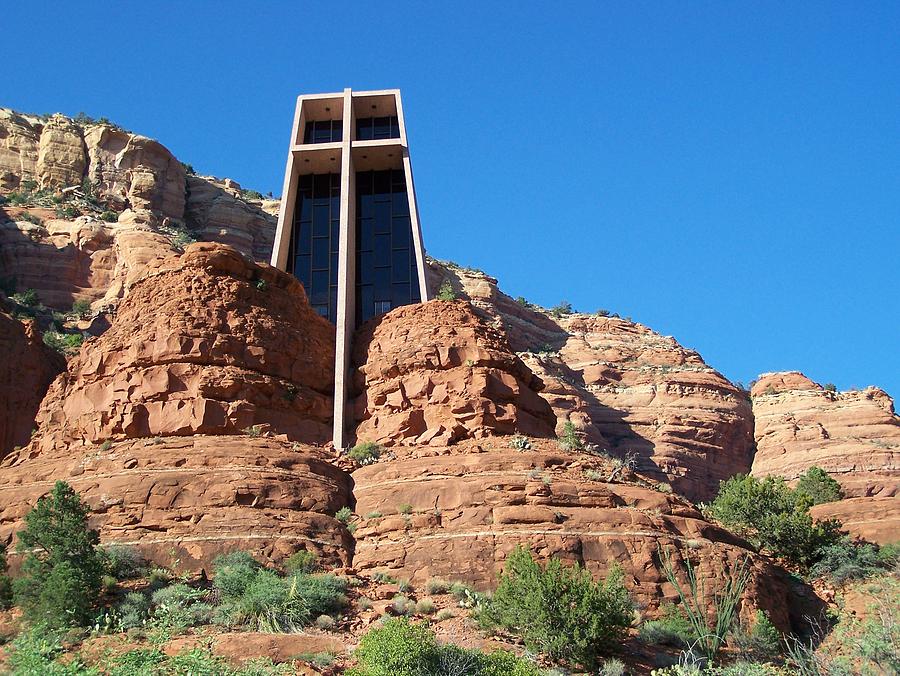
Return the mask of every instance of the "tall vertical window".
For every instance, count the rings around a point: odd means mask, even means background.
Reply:
[[[370,140],[396,138],[400,137],[398,116],[386,116],[384,117],[374,117],[357,119],[357,140]]]
[[[412,233],[407,189],[403,170],[356,172],[356,241],[357,245],[356,264],[356,316],[357,324],[399,306],[420,301],[421,297],[418,280],[415,252],[412,243]]]
[[[299,176],[293,226],[288,259],[293,262],[293,273],[303,285],[313,308],[317,313],[335,323],[337,315],[337,289],[340,204],[340,174],[318,174]]]
[[[304,144],[336,142],[342,141],[343,120],[320,120],[318,121],[307,121],[304,133]]]

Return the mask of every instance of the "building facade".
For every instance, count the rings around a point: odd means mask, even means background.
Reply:
[[[342,93],[298,96],[294,118],[271,265],[293,274],[302,282],[314,310],[336,325],[334,445],[344,447],[351,419],[347,402],[352,336],[358,324],[398,306],[427,300],[424,253],[399,89],[357,92],[347,89]]]

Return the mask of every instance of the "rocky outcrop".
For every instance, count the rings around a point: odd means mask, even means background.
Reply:
[[[42,399],[52,381],[66,366],[61,356],[45,346],[34,322],[30,321],[20,322],[4,312],[0,301],[0,403],[0,459],[15,447],[27,444],[31,438],[35,423],[35,417]]]
[[[757,476],[777,475],[793,481],[813,465],[824,469],[840,483],[846,500],[816,507],[814,513],[821,518],[833,516],[841,519],[850,532],[882,542],[895,541],[900,530],[900,418],[895,414],[891,397],[876,387],[844,392],[830,391],[797,372],[763,374],[752,388],[753,411],[756,421],[755,433],[757,448],[752,471]]]
[[[450,448],[395,448],[395,457],[354,471],[356,510],[360,516],[354,566],[365,573],[383,572],[421,584],[431,576],[464,580],[484,590],[492,587],[507,555],[517,544],[529,547],[541,559],[552,557],[582,564],[599,577],[616,565],[620,566],[644,616],[655,616],[660,604],[678,598],[661,570],[659,551],[669,549],[677,562],[688,555],[711,587],[721,586],[725,571],[747,555],[753,560],[754,578],[746,596],[745,615],[754,606],[765,608],[781,628],[800,621],[800,610],[785,574],[764,558],[751,553],[748,545],[725,530],[707,522],[693,506],[675,495],[661,491],[646,477],[618,468],[613,461],[588,454],[560,450],[552,440],[532,440],[532,448],[522,451],[511,449],[509,437],[497,437],[478,441],[463,441]]]
[[[263,208],[263,203],[244,200],[240,188],[227,189],[229,182],[186,174],[184,166],[158,141],[123,130],[107,122],[76,121],[63,116],[35,117],[0,108],[0,190],[24,193],[42,190],[38,197],[0,209],[0,276],[21,291],[30,288],[36,290],[42,302],[55,309],[68,309],[75,300],[90,300],[99,309],[114,306],[154,258],[168,256],[192,239],[225,243],[258,260],[269,260],[277,219]],[[67,211],[59,211],[56,204],[62,199]]]
[[[251,255],[257,260],[268,261],[271,255],[278,217],[266,212],[261,205],[252,204],[238,197],[240,190],[231,190],[210,177],[187,176],[187,200],[185,218],[192,231],[200,240],[221,242]]]
[[[313,548],[334,564],[349,563],[353,538],[331,515],[353,501],[349,476],[330,462],[331,455],[311,444],[327,440],[330,430],[334,329],[310,309],[301,286],[293,277],[247,259],[229,247],[199,242],[188,247],[183,256],[154,262],[121,305],[112,325],[101,337],[88,341],[47,393],[37,418],[40,431],[27,447],[8,456],[0,473],[0,540],[8,540],[31,504],[58,479],[68,480],[94,508],[103,539],[136,543],[153,559],[164,563],[173,547],[184,566],[206,565],[217,552],[242,546],[274,560],[301,548]]]
[[[256,424],[300,441],[322,442],[329,438],[332,403],[334,328],[310,309],[301,285],[293,277],[264,265],[257,265],[224,245],[200,243],[189,246],[182,256],[154,262],[120,306],[113,324],[100,338],[86,344],[65,375],[51,387],[39,416],[41,439],[30,449],[32,453],[63,444],[89,445],[126,438],[217,433],[239,434]]]
[[[364,325],[358,332],[354,342],[354,360],[358,368],[354,384],[358,394],[354,404],[358,439],[386,444],[450,444],[459,439],[520,432],[527,435],[552,436],[555,421],[549,405],[537,394],[543,384],[510,349],[502,333],[479,318],[467,302],[433,301],[429,303],[401,307]]]
[[[620,458],[633,455],[641,471],[670,484],[678,492],[694,500],[707,500],[715,495],[720,481],[739,472],[749,473],[753,455],[753,419],[748,396],[702,360],[699,354],[637,323],[616,317],[576,314],[554,316],[529,304],[515,301],[498,290],[494,279],[483,273],[432,261],[429,267],[429,285],[434,291],[446,281],[486,316],[503,327],[513,348],[546,385],[540,394],[551,404],[559,421],[557,432],[566,420],[573,422],[588,442]]]

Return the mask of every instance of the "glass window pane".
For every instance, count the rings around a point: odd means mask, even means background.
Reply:
[[[328,236],[330,232],[330,211],[327,205],[323,206],[315,206],[313,210],[313,236]]]
[[[386,266],[390,265],[391,240],[389,234],[377,234],[375,237],[375,266]]]
[[[374,289],[372,285],[363,285],[360,290],[358,307],[360,311],[359,313],[361,321],[365,321],[374,315]]]
[[[323,271],[313,271],[312,278],[311,289],[309,293],[310,297],[311,304],[328,304],[328,298],[329,283],[328,278],[328,270]]]
[[[299,254],[309,254],[311,251],[311,222],[301,222],[296,226],[294,231],[295,239],[295,252]]]
[[[313,189],[313,194],[315,198],[328,198],[330,195],[330,186],[331,176],[328,174],[318,174],[314,176]]]
[[[358,232],[359,235],[357,245],[359,251],[372,251],[374,248],[374,223],[372,219],[364,219],[360,221],[360,226]]]
[[[313,269],[316,270],[327,269],[329,266],[330,255],[329,254],[329,240],[326,238],[313,238],[313,248],[312,259]]]
[[[310,255],[300,255],[295,257],[294,272],[294,276],[303,284],[305,288],[308,288],[310,280]]]
[[[375,300],[386,300],[390,299],[391,295],[390,268],[386,267],[384,268],[375,268]]]
[[[297,214],[298,220],[308,220],[311,218],[312,208],[312,201],[309,199],[302,199],[302,197],[299,201],[300,206],[297,210]]]
[[[408,283],[394,283],[392,286],[392,307],[398,307],[410,303],[410,287]]]
[[[329,277],[331,285],[336,285],[338,281],[338,272],[339,268],[338,257],[337,253],[332,253],[330,259],[330,275]]]
[[[373,253],[369,252],[362,252],[359,256],[358,281],[361,284],[370,284],[374,282],[374,274]]]
[[[410,269],[409,264],[409,250],[403,249],[401,250],[394,250],[392,253],[392,282],[409,282]]]
[[[409,215],[409,205],[407,192],[403,191],[404,192],[394,192],[392,195],[392,207],[394,216],[405,215]]]
[[[377,194],[386,194],[390,193],[390,171],[379,171],[374,173],[374,182],[373,191]]]
[[[360,195],[358,202],[358,216],[362,218],[367,218],[374,215],[374,196],[370,194],[365,195]]]
[[[392,245],[394,249],[405,248],[410,248],[411,232],[411,227],[408,217],[393,218],[392,229]]]

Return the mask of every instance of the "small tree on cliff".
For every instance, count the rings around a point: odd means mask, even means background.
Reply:
[[[99,596],[104,565],[102,555],[97,546],[99,539],[97,531],[88,528],[89,508],[71,486],[58,480],[51,492],[40,498],[35,506],[25,517],[25,528],[18,533],[17,551],[26,555],[22,567],[22,575],[14,581],[14,596],[29,621],[53,627],[75,626],[87,623]]]

